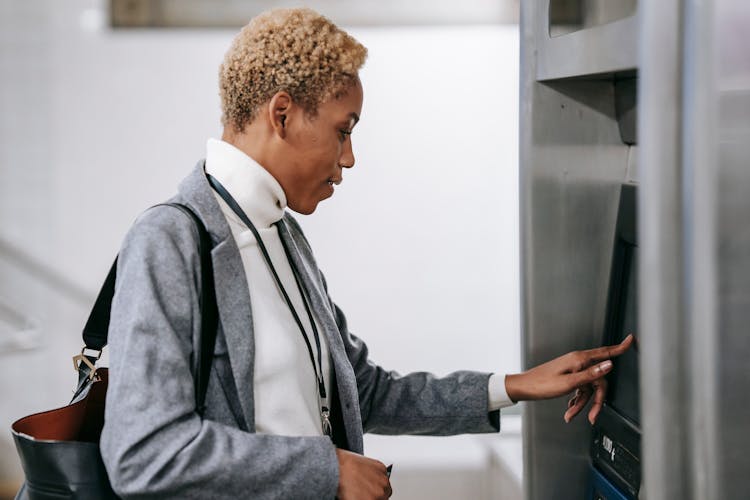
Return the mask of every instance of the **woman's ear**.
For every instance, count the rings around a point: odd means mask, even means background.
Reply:
[[[271,97],[268,108],[269,121],[274,131],[279,137],[284,138],[286,137],[286,128],[288,124],[288,119],[293,103],[291,96],[285,91],[279,91]]]

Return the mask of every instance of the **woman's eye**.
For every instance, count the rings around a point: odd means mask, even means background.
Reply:
[[[346,137],[351,135],[351,131],[342,129],[339,132],[341,142],[343,142],[348,138]]]

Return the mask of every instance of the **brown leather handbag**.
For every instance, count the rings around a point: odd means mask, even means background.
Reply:
[[[115,289],[117,260],[115,260],[97,298],[83,332],[84,348],[81,353],[73,358],[75,368],[79,374],[79,382],[71,403],[64,407],[27,416],[12,424],[12,433],[25,475],[26,480],[15,500],[56,500],[70,498],[88,500],[117,499],[111,487],[99,450],[99,440],[104,421],[104,413],[108,376],[107,368],[97,368],[96,363],[107,341],[111,305]],[[161,205],[177,208],[190,217],[198,228],[201,263],[201,343],[196,347],[195,392],[198,411],[202,416],[218,324],[218,317],[211,259],[211,240],[202,222],[189,207],[180,204],[169,203]]]

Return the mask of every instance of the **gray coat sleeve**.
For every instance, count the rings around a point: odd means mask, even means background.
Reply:
[[[127,235],[119,256],[116,291],[113,303],[109,333],[110,377],[105,414],[105,422],[100,445],[103,459],[115,492],[124,498],[211,498],[215,499],[258,498],[334,498],[337,489],[338,467],[334,448],[328,437],[292,437],[260,435],[199,417],[195,410],[192,353],[193,340],[200,328],[197,232],[188,218],[175,209],[161,207],[145,212]]]
[[[466,433],[487,433],[500,431],[499,411],[489,411],[488,381],[491,374],[471,371],[458,371],[441,378],[425,372],[414,372],[403,376],[394,371],[386,371],[369,359],[367,345],[348,330],[347,322],[342,310],[328,297],[350,361],[356,376],[364,431],[381,434],[450,435]]]

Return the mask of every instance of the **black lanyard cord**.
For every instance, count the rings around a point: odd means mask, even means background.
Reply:
[[[323,377],[322,356],[321,343],[319,339],[319,334],[312,314],[310,305],[307,296],[304,292],[296,266],[294,265],[290,250],[279,233],[281,243],[288,261],[292,270],[300,295],[302,298],[309,321],[312,327],[317,350],[318,360],[321,376],[319,380],[321,399],[326,399],[326,391]],[[297,320],[298,325],[302,330],[303,335],[307,341],[307,334],[304,334],[304,330],[299,320]],[[280,231],[281,220],[273,224],[277,226],[277,231]],[[308,340],[307,342],[308,348],[310,348]]]
[[[261,252],[278,287],[285,300],[305,342],[316,377],[321,403],[326,399],[326,390],[323,375],[321,344],[318,331],[300,281],[297,270],[291,258],[289,250],[281,237],[280,239],[292,271],[312,328],[318,356],[318,364],[316,365],[312,347],[301,321],[273,264],[263,241],[254,225],[236,201],[220,182],[207,173],[208,181],[214,189],[251,231],[256,239]],[[326,413],[328,410],[324,405],[323,409]],[[280,221],[275,224],[277,228]]]

